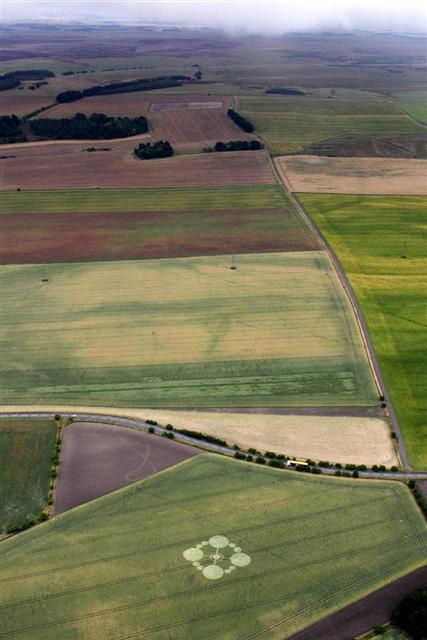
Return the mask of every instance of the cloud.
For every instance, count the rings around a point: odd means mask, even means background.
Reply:
[[[352,0],[307,0],[300,2],[284,0],[122,0],[31,0],[2,0],[3,19],[8,20],[56,19],[75,20],[88,18],[92,21],[113,21],[146,23],[155,20],[160,20],[175,24],[222,27],[227,29],[260,32],[266,31],[283,32],[299,29],[332,28],[388,28],[401,29],[416,28],[419,32],[427,26],[426,4],[423,0]]]

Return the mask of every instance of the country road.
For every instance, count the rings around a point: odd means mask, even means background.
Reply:
[[[347,296],[354,311],[365,346],[366,351],[380,395],[384,397],[389,418],[390,418],[392,429],[397,435],[397,446],[402,466],[410,471],[411,467],[406,451],[397,417],[383,379],[381,371],[362,311],[349,281],[337,256],[320,230],[307,213],[292,190],[283,172],[278,169],[273,160],[272,162],[276,176],[285,189],[295,207],[313,232],[328,255]]]
[[[158,425],[154,426],[142,420],[121,417],[104,414],[67,412],[61,411],[60,413],[61,417],[68,418],[81,422],[90,422],[97,423],[112,424],[135,429],[141,429],[147,431],[150,427],[154,428],[155,434],[161,435],[170,431]],[[427,472],[402,471],[392,472],[377,472],[369,471],[359,471],[359,477],[368,478],[392,480],[427,480]],[[233,457],[237,451],[233,448],[210,443],[175,432],[175,439],[179,442],[200,448],[207,451]],[[53,418],[56,412],[42,412],[32,411],[30,412],[5,412],[0,415],[10,418]],[[322,467],[322,474],[335,476],[335,469]],[[261,455],[267,463],[267,458]]]

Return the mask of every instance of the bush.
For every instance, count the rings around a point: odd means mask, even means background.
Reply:
[[[55,414],[54,419],[54,420],[58,422],[59,421],[61,420],[61,415],[59,414]]]
[[[146,423],[151,425],[156,426],[158,425],[158,422],[154,420],[150,419],[148,419],[147,418]]]
[[[284,463],[275,459],[270,459],[268,463],[269,466],[277,468],[282,468],[284,467]]]
[[[342,474],[343,473],[339,470],[336,470],[334,475],[337,476],[341,476]]]
[[[249,453],[254,455],[258,453],[258,451],[254,448],[248,448],[248,453]]]
[[[172,425],[171,424],[167,424],[165,428],[168,430],[172,430],[174,429]]]
[[[394,431],[392,431],[391,434],[391,438],[393,439],[397,439],[397,433]]]
[[[312,474],[321,474],[322,472],[322,470],[318,467],[313,467],[312,470]]]
[[[148,430],[148,432],[152,434],[153,433],[155,433],[155,431],[154,427],[150,426]]]
[[[391,466],[390,469],[391,473],[392,471],[393,473],[398,471],[398,468],[395,466]]]
[[[165,431],[161,433],[162,437],[165,437],[169,439],[174,439],[175,437],[174,433],[173,433],[169,431]]]
[[[357,470],[353,470],[352,475],[353,478],[359,478],[359,472]]]
[[[234,458],[241,460],[246,460],[246,458],[245,454],[241,453],[240,451],[236,451],[234,455]]]
[[[357,468],[359,471],[365,471],[367,470],[367,466],[363,464],[360,465],[358,465]]]
[[[226,441],[222,439],[199,432],[187,429],[182,429],[180,430],[175,430],[179,433],[186,436],[194,438],[194,439],[203,440],[210,443],[215,444],[226,447],[228,446]]]
[[[322,467],[328,468],[331,467],[331,463],[328,461],[319,461],[319,466]]]
[[[264,464],[266,463],[265,459],[261,456],[257,456],[255,460],[255,463],[260,464]]]
[[[405,631],[415,640],[423,640],[427,626],[427,588],[422,588],[414,591],[405,596],[400,603],[392,613],[392,623]]]
[[[156,142],[140,143],[138,147],[134,151],[135,154],[139,159],[144,160],[159,158],[165,158],[173,156],[174,150],[170,143],[166,141],[161,140]]]
[[[250,455],[247,455],[246,459],[248,462],[252,462],[253,460],[253,456],[249,454]]]
[[[239,445],[235,444],[233,444],[233,449],[237,450],[241,450],[240,449]]]
[[[270,458],[275,458],[277,457],[275,453],[270,451],[266,451],[265,453],[265,457]]]
[[[342,464],[338,463],[335,464],[336,469],[342,469]]]

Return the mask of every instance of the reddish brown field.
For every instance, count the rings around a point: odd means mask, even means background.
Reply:
[[[192,212],[84,213],[6,214],[1,216],[3,241],[0,247],[0,263],[7,264],[135,259],[242,253],[309,250],[317,248],[315,241],[302,225],[298,223],[292,210],[275,209],[231,210]]]
[[[148,117],[153,138],[166,139],[179,148],[195,146],[212,146],[218,141],[224,141],[246,139],[251,139],[255,136],[246,134],[232,122],[223,109],[190,109],[174,110],[150,110]]]
[[[132,153],[136,140],[121,142],[118,147],[107,141],[93,146],[110,146],[113,151],[100,153],[81,153],[82,144],[63,144],[36,143],[31,147],[14,145],[13,149],[3,147],[4,153],[16,154],[16,157],[1,161],[1,190],[27,189],[31,190],[52,189],[115,188],[236,186],[272,184],[274,179],[266,154],[262,151],[178,156],[168,159],[145,161],[136,160]]]
[[[199,449],[168,440],[164,438],[123,427],[108,424],[76,422],[65,429],[61,457],[61,463],[55,505],[55,513],[57,514],[122,487],[147,477],[200,453]]]
[[[0,113],[3,115],[13,115],[22,116],[30,113],[44,106],[51,104],[55,100],[49,97],[35,96],[30,91],[22,92],[18,95],[0,95]]]

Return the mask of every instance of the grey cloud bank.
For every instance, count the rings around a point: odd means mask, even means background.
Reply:
[[[301,29],[344,28],[363,28],[426,31],[427,21],[426,4],[421,0],[398,1],[394,0],[325,0],[300,2],[283,0],[176,0],[171,2],[160,0],[156,2],[142,0],[2,0],[2,12],[4,22],[50,19],[55,20],[90,20],[90,22],[114,20],[126,23],[148,23],[155,20],[189,26],[206,26],[221,27],[228,30],[243,30],[251,32],[283,32]]]

